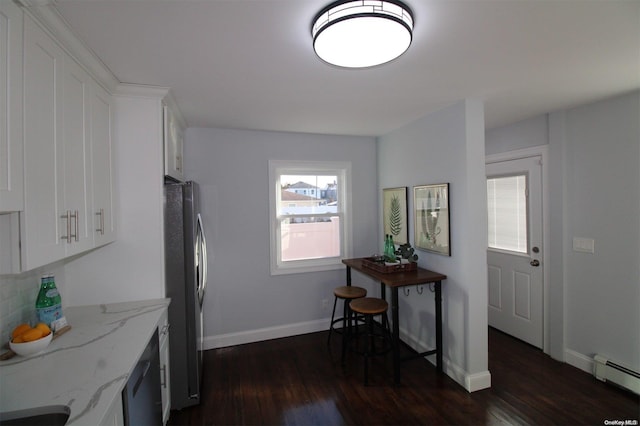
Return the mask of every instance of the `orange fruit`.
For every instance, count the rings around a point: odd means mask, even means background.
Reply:
[[[38,323],[34,328],[41,330],[42,334],[42,336],[47,336],[51,331],[48,325],[44,323]]]
[[[25,323],[23,323],[14,328],[12,332],[12,338],[14,339],[19,336],[21,335],[25,332],[31,329],[30,325]]]
[[[14,338],[12,340],[13,343],[23,343],[24,341],[21,335],[19,336],[17,336]]]
[[[23,342],[28,342],[36,340],[42,338],[43,336],[42,330],[35,328],[33,328],[25,332],[20,336],[25,341]]]

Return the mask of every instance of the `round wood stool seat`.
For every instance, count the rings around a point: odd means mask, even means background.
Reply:
[[[355,299],[365,297],[367,293],[366,289],[361,287],[351,286],[342,286],[334,288],[334,295],[339,298],[346,299]]]
[[[377,298],[364,297],[350,301],[350,307],[354,312],[359,313],[365,315],[378,315],[387,312],[388,308],[388,304],[385,300]]]
[[[343,335],[343,354],[344,352],[346,335],[355,321],[357,326],[358,320],[357,316],[354,319],[352,311],[349,308],[349,301],[355,300],[366,296],[367,292],[365,288],[354,286],[339,286],[334,289],[334,301],[330,325],[327,342],[328,346],[330,344],[331,336],[334,331]],[[343,300],[343,316],[339,318],[335,317],[336,308],[338,299]],[[337,329],[334,326],[339,323],[343,324],[341,328]]]

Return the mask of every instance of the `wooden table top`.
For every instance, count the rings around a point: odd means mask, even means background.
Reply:
[[[342,263],[371,277],[381,282],[390,287],[398,287],[437,282],[446,279],[446,275],[419,267],[415,270],[411,271],[403,271],[388,273],[382,273],[363,265],[362,258],[355,258],[351,259],[343,259]]]

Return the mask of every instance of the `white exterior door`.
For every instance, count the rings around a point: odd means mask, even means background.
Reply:
[[[487,253],[488,269],[488,315],[489,325],[539,348],[543,348],[543,320],[544,316],[543,289],[543,275],[542,173],[541,156],[533,156],[525,158],[487,163],[486,167],[487,183],[489,245]]]

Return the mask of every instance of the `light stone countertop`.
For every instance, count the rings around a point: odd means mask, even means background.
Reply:
[[[67,405],[72,410],[67,425],[100,425],[115,399],[120,397],[128,378],[169,304],[169,299],[152,300],[65,308],[63,313],[72,329],[66,333],[53,340],[44,352],[28,357],[16,356],[8,361],[0,361],[0,411],[4,412],[51,405]]]

